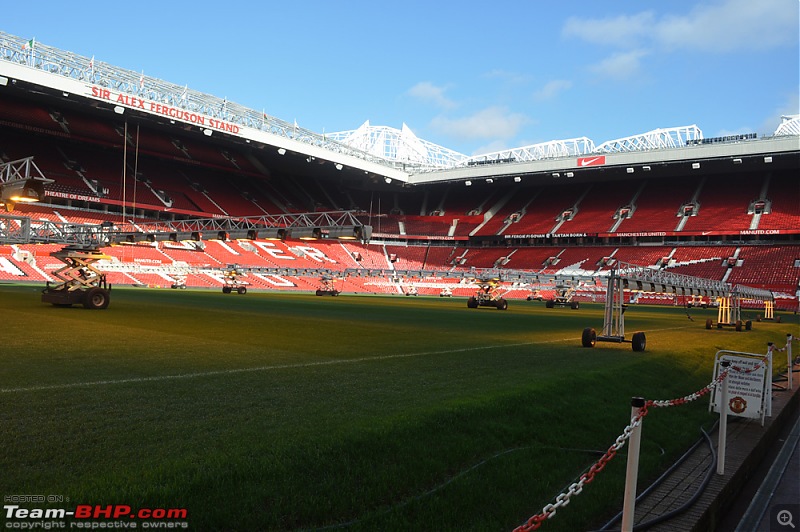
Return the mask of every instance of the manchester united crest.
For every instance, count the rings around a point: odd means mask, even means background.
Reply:
[[[733,398],[729,401],[729,407],[731,412],[735,414],[740,414],[746,410],[747,404],[746,400],[743,398],[738,396]]]

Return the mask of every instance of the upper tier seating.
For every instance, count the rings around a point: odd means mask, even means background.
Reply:
[[[629,186],[615,184],[607,185],[595,185],[589,185],[588,192],[578,204],[576,213],[572,219],[563,223],[557,230],[555,234],[582,233],[608,233],[616,222],[613,217],[617,209],[629,203],[635,191]]]
[[[750,202],[759,196],[761,181],[749,175],[743,176],[720,176],[707,179],[697,199],[700,207],[697,216],[689,216],[682,231],[737,231],[749,229],[753,216],[747,213]]]
[[[675,230],[680,220],[677,214],[682,204],[690,200],[696,188],[696,180],[684,178],[682,179],[668,179],[644,182],[644,187],[634,203],[635,209],[631,218],[624,219],[617,229],[617,233],[632,232],[670,232]]]

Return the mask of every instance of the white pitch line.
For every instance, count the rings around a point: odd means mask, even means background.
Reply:
[[[305,363],[276,365],[233,369],[157,376],[58,384],[15,388],[0,388],[0,393],[16,393],[55,390],[85,387],[102,386],[133,383],[142,383],[225,375],[289,369],[295,369],[386,360],[446,354],[493,349],[555,343],[578,340],[575,338],[564,338],[564,339],[485,346],[454,349],[448,350],[364,357],[349,359],[339,359]],[[687,327],[675,327],[677,328],[660,329],[648,332],[653,332],[689,328]]]

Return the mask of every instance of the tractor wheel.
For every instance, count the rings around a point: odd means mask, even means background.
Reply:
[[[705,328],[709,330],[712,328],[712,323],[713,325],[712,319],[707,319],[705,323]]]
[[[575,301],[570,303],[571,309],[575,310],[579,309],[580,305],[578,301]]]
[[[645,350],[646,344],[646,337],[644,332],[638,332],[633,334],[632,341],[632,347],[633,351],[637,352],[641,352]]]
[[[107,290],[97,287],[89,289],[84,295],[83,300],[83,306],[87,309],[97,310],[106,309],[109,304],[109,294]]]
[[[241,286],[237,288],[237,293],[240,294],[245,294],[247,293],[247,289],[245,286]]]
[[[468,299],[467,303],[467,307],[470,308],[476,308],[478,307],[478,303],[477,299],[473,296]]]
[[[504,298],[500,298],[497,302],[496,307],[499,310],[507,310],[508,306],[508,302]]]
[[[582,335],[582,346],[591,348],[595,346],[597,336],[595,328],[584,328]]]
[[[546,308],[554,308],[554,301],[552,300],[547,300],[545,304]]]
[[[229,294],[233,291],[232,290],[230,286],[223,286],[222,288],[222,292],[225,294]]]

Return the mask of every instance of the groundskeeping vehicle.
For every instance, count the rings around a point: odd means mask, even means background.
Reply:
[[[316,296],[338,296],[341,292],[335,286],[335,278],[325,275],[320,278],[320,284],[315,293]]]
[[[65,265],[51,273],[60,281],[52,284],[48,281],[41,297],[42,302],[48,303],[60,307],[69,307],[75,304],[82,304],[86,309],[97,310],[106,309],[110,302],[111,286],[107,284],[105,274],[94,267],[94,263],[101,260],[108,260],[112,258],[96,249],[87,249],[69,246],[50,255],[62,261]]]
[[[247,288],[244,282],[240,280],[241,273],[237,269],[235,266],[231,266],[223,273],[223,283],[222,292],[225,294],[230,294],[234,292],[238,294],[247,294]]]
[[[501,282],[499,278],[491,278],[477,281],[478,287],[475,294],[468,299],[467,304],[467,308],[489,307],[493,307],[499,310],[507,310],[508,306],[507,300],[503,297],[504,293],[500,289]]]
[[[576,310],[580,307],[579,302],[572,299],[577,287],[571,284],[558,284],[556,287],[556,293],[554,298],[546,300],[545,303],[546,308],[569,307],[574,310]]]

